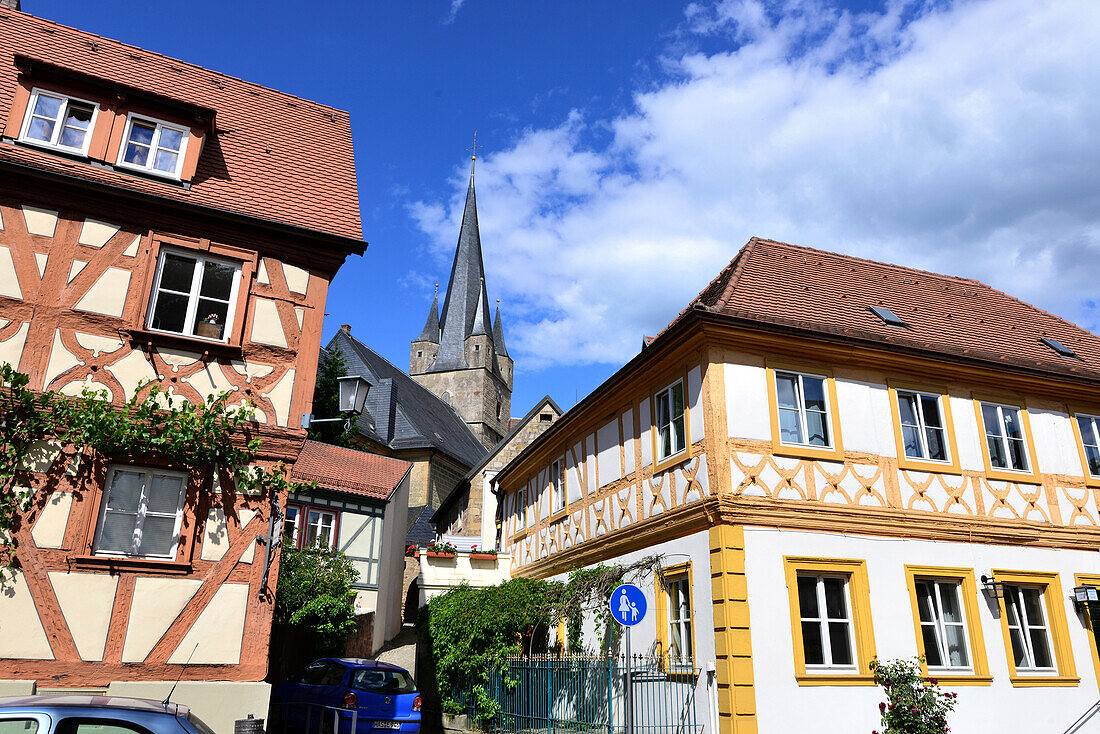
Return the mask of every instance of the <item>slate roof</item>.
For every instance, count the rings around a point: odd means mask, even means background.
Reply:
[[[347,238],[362,239],[349,113],[136,47],[0,6],[0,130],[6,124],[17,82],[16,54],[109,82],[121,92],[134,90],[215,111],[215,134],[208,134],[190,190],[175,184],[121,172],[23,146],[0,143],[0,160],[211,208],[282,223]]]
[[[302,482],[314,482],[327,489],[383,500],[388,499],[392,493],[411,469],[412,464],[401,460],[377,455],[358,450],[307,440],[292,468],[291,477]]]
[[[364,414],[357,419],[357,428],[367,438],[395,450],[413,448],[434,448],[469,467],[480,461],[487,451],[455,411],[435,395],[341,328],[330,342],[326,349],[339,348],[346,361],[348,375],[361,375],[372,384],[366,399]]]
[[[422,331],[415,341],[423,341],[438,344],[440,335],[438,301],[438,289],[434,296],[430,311],[424,327]]]
[[[433,511],[430,506],[415,506],[409,508],[407,524],[406,545],[426,546],[436,540],[436,533],[429,521]]]
[[[506,348],[500,309],[498,300],[494,321],[493,335],[494,349],[497,355],[502,356],[509,356]]]
[[[882,348],[895,348],[1018,368],[1072,378],[1100,379],[1100,336],[975,280],[935,273],[754,237],[672,324],[695,308],[742,321],[861,341]],[[904,328],[888,325],[869,310],[871,306],[886,307],[907,324]],[[1063,357],[1039,340],[1043,337],[1055,339],[1076,352],[1076,358]]]

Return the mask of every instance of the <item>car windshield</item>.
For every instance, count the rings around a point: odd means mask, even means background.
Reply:
[[[200,734],[216,734],[213,730],[193,713],[189,712],[187,718],[192,727]]]
[[[404,671],[400,670],[366,669],[359,669],[354,672],[351,681],[351,687],[362,691],[385,693],[411,693],[416,691],[416,685],[411,675]]]

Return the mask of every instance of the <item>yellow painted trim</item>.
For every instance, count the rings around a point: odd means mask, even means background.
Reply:
[[[1010,638],[1005,604],[1003,598],[997,599],[1010,679],[1014,687],[1077,686],[1080,681],[1076,671],[1064,608],[1064,600],[1058,573],[992,569],[994,578],[1007,584],[1043,586],[1043,598],[1046,609],[1048,626],[1051,636],[1057,671],[1057,675],[1017,675]]]
[[[1035,444],[1030,424],[1030,417],[1025,402],[1004,397],[979,394],[972,395],[977,425],[978,435],[987,478],[995,480],[1041,484],[1041,478],[1035,448]],[[1019,409],[1024,429],[1030,472],[1015,471],[994,468],[991,463],[987,438],[985,431],[981,408],[982,403],[1012,406]]]
[[[767,359],[766,364],[766,373],[772,441],[772,449],[775,454],[799,457],[843,461],[844,455],[836,386],[832,370],[823,367],[783,362]],[[809,446],[785,444],[781,441],[776,382],[776,370],[825,378],[826,395],[829,405],[829,429],[834,445],[828,449]]]
[[[1086,410],[1070,410],[1070,420],[1076,443],[1076,447],[1080,458],[1083,474],[1086,486],[1096,488],[1100,488],[1100,477],[1091,475],[1089,468],[1082,435],[1077,420],[1078,415],[1089,417],[1100,417],[1100,410],[1093,412]]]
[[[652,448],[653,472],[655,474],[690,460],[693,456],[690,428],[690,410],[688,388],[688,375],[689,369],[675,371],[675,375],[667,384],[657,389],[650,390],[649,398],[651,442]],[[681,385],[684,405],[684,420],[685,448],[658,461],[658,428],[656,422],[656,395],[674,386],[678,381]]]
[[[992,680],[989,670],[978,605],[978,596],[973,569],[929,566],[906,565],[905,569],[917,647],[921,660],[922,673],[927,677],[934,678],[941,683],[956,685],[989,685]],[[917,578],[958,581],[966,622],[972,667],[973,672],[969,674],[948,671],[930,673],[924,660],[926,656],[918,609],[918,602],[915,584]]]
[[[1097,646],[1098,644],[1093,627],[1090,613],[1086,604],[1082,612],[1089,642],[1089,648],[1098,686],[1100,688],[1100,653]],[[1100,575],[1082,574],[1075,574],[1074,578],[1075,582],[1075,586],[1086,585],[1094,586],[1100,588]]]
[[[876,685],[869,664],[876,656],[874,635],[870,610],[869,585],[865,560],[812,558],[785,556],[783,560],[789,600],[795,672],[795,677],[800,685]],[[857,673],[849,674],[827,672],[819,674],[806,671],[797,585],[798,572],[844,576],[848,578],[849,601],[856,645],[856,657]]]
[[[557,522],[566,518],[569,514],[567,508],[566,510],[562,510],[555,514],[550,516],[547,520],[547,524],[553,524]]]
[[[655,592],[656,622],[658,653],[662,663],[674,668],[667,658],[670,648],[669,612],[668,608],[669,600],[666,586],[662,581],[662,577],[667,578],[686,575],[688,580],[690,615],[689,623],[691,638],[690,659],[697,664],[696,649],[696,632],[695,623],[697,612],[694,596],[694,581],[692,563],[688,561],[680,564],[661,568],[661,574],[655,576]]]
[[[897,456],[899,469],[941,473],[960,474],[959,456],[949,394],[946,388],[923,385],[889,379],[887,383]],[[943,415],[944,426],[948,439],[948,448],[950,452],[950,462],[945,462],[908,458],[905,453],[900,416],[899,398],[896,392],[899,390],[938,395]]]
[[[722,524],[709,528],[710,562],[709,562],[714,635],[719,732],[757,732],[754,669],[745,565],[744,530],[742,526]]]

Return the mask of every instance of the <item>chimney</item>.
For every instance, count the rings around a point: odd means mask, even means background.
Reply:
[[[21,10],[20,5],[20,0],[0,0],[0,7],[9,9],[19,11]]]
[[[351,325],[347,324],[342,324],[339,330],[350,335],[351,331]],[[8,2],[10,0],[0,0],[0,3],[4,2]],[[15,0],[16,2],[19,0]]]

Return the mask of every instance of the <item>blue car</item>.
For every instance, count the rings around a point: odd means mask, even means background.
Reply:
[[[421,698],[411,674],[398,666],[372,660],[353,658],[325,658],[313,662],[275,690],[272,706],[272,716],[278,724],[270,729],[278,733],[282,727],[286,734],[371,734],[375,732],[390,731],[414,734],[419,733],[421,718]]]
[[[107,696],[77,695],[39,695],[12,697],[0,697],[0,734],[102,734],[107,731],[116,734],[213,734],[212,730],[182,705],[151,700]]]

